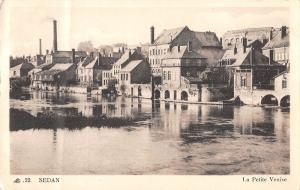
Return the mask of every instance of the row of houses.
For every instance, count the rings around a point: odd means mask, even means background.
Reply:
[[[213,31],[201,32],[191,30],[186,26],[179,28],[165,30],[155,38],[154,27],[150,27],[150,44],[148,48],[148,53],[142,52],[140,47],[118,50],[118,57],[106,57],[99,52],[87,54],[86,52],[74,51],[61,51],[55,50],[43,56],[36,56],[35,61],[44,60],[42,64],[37,63],[36,66],[27,61],[23,69],[27,68],[33,89],[55,90],[64,87],[79,87],[88,91],[95,89],[100,90],[114,87],[119,95],[158,99],[168,101],[211,102],[238,98],[246,104],[254,104],[273,103],[279,105],[284,100],[282,104],[289,104],[288,82],[289,68],[289,32],[287,27],[246,29],[226,32],[220,40]],[[14,66],[11,70],[11,76],[18,76],[14,71]],[[28,63],[34,65],[28,68]],[[278,86],[281,80],[281,89]]]

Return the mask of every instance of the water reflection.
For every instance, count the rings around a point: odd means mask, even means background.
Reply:
[[[62,170],[63,173],[90,173],[82,167],[72,165],[79,161],[73,157],[81,157],[82,151],[87,152],[96,158],[109,159],[117,163],[116,168],[108,164],[100,164],[92,161],[87,157],[83,160],[91,165],[90,171],[97,173],[118,174],[123,173],[128,174],[133,173],[200,174],[219,174],[240,172],[244,174],[255,171],[262,173],[269,170],[274,173],[289,173],[288,163],[289,153],[289,111],[278,109],[267,109],[259,107],[242,107],[188,104],[168,102],[156,102],[153,106],[151,100],[143,99],[118,97],[109,99],[98,96],[90,96],[74,94],[35,92],[28,91],[27,100],[19,98],[11,99],[11,107],[24,110],[35,116],[39,113],[54,113],[67,116],[80,115],[87,117],[96,117],[104,115],[108,117],[123,117],[132,116],[145,118],[134,125],[118,129],[108,129],[89,126],[80,131],[70,131],[66,129],[56,129],[32,133],[25,131],[12,132],[12,150],[14,162],[26,162],[23,157],[33,151],[36,144],[41,143],[46,151],[50,146],[55,154],[56,166],[50,170],[60,171],[59,166],[65,164]],[[254,159],[253,163],[265,162],[275,155],[282,155],[277,158],[281,162],[286,162],[287,166],[278,167],[276,171],[270,170],[275,167],[269,163],[264,163],[268,166],[263,172],[257,168],[252,170],[249,160]],[[28,151],[20,153],[19,148],[27,138],[19,138],[19,135],[32,137],[34,141],[27,140],[24,147]],[[67,154],[73,155],[70,163],[64,163],[61,159]],[[210,162],[226,165],[226,171],[220,171],[219,165],[215,166]],[[134,155],[139,159],[133,164],[128,155]],[[233,167],[234,163],[238,163],[236,167],[244,166],[248,170],[241,170]],[[185,165],[191,162],[195,165],[189,166]],[[71,172],[67,167],[75,168]],[[121,161],[116,157],[125,158]],[[17,168],[16,172],[24,171]],[[35,159],[41,159],[37,154]],[[245,161],[250,166],[245,166]],[[32,163],[32,168],[37,167]],[[102,146],[107,144],[109,148]],[[233,152],[239,152],[237,156]],[[222,163],[226,161],[232,164]],[[246,150],[253,150],[253,152],[245,151]],[[197,169],[198,165],[202,167]]]

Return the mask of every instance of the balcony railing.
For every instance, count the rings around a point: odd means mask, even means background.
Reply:
[[[269,90],[274,90],[274,85],[266,84],[254,84],[253,87],[253,89],[259,89],[264,90],[262,89]]]

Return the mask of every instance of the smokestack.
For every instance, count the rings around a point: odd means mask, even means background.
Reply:
[[[287,28],[286,26],[282,26],[281,29],[281,38],[284,38],[286,36],[286,32]]]
[[[154,44],[154,26],[151,26],[150,30],[151,36],[151,42],[150,40],[151,44]]]
[[[56,52],[57,50],[57,21],[55,20],[53,20],[53,51]]]
[[[273,30],[271,30],[269,36],[269,40],[270,42],[273,38]]]
[[[243,53],[246,53],[247,42],[247,38],[244,37],[243,40]]]
[[[39,55],[42,55],[42,39],[39,39]]]
[[[269,52],[269,64],[270,66],[273,62],[274,50],[270,49]]]
[[[75,49],[72,49],[72,62],[75,63]]]
[[[188,46],[187,44],[188,52],[190,52],[192,51],[192,41],[188,41]]]

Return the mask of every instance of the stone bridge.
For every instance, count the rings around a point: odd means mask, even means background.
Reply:
[[[235,97],[239,96],[240,100],[246,104],[257,105],[270,105],[288,107],[290,104],[290,97],[289,92],[286,88],[286,90],[280,90],[278,91],[274,90],[258,89],[246,90],[241,89],[243,90],[235,90]]]

